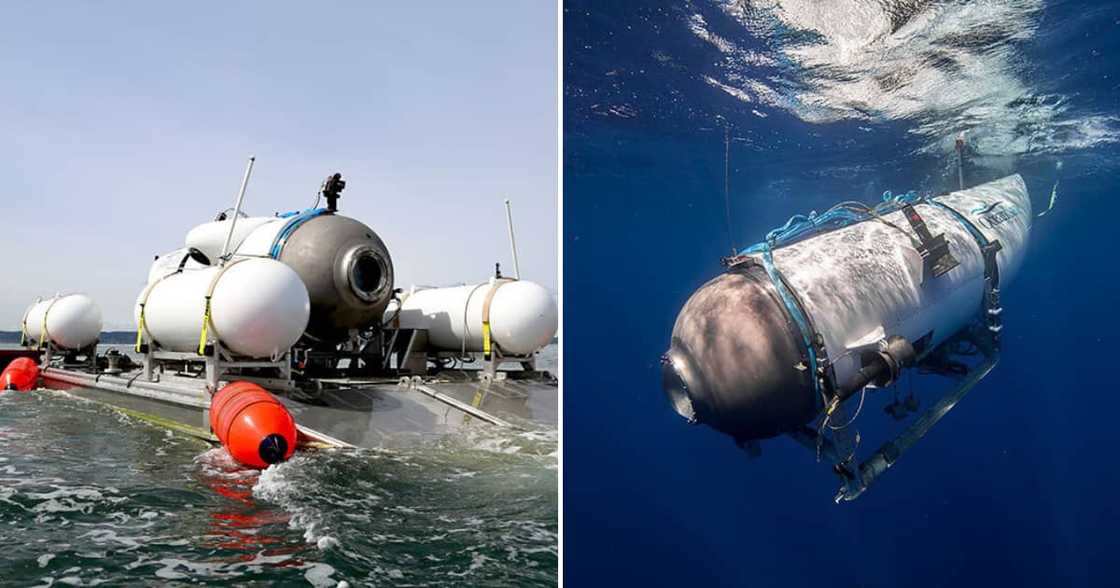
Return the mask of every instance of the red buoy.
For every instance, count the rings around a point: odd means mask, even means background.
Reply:
[[[32,358],[20,357],[11,361],[0,375],[0,390],[17,390],[25,392],[34,388],[38,380],[40,373],[39,367]]]
[[[236,381],[225,386],[213,396],[210,409],[210,428],[233,458],[241,464],[257,468],[263,468],[290,458],[295,451],[297,432],[294,420],[286,408],[273,396],[258,385],[247,381]]]

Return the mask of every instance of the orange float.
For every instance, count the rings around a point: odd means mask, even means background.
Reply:
[[[272,395],[255,383],[244,381],[235,381],[223,387],[212,397],[210,411],[210,425],[212,431],[234,459],[244,465],[257,468],[265,468],[271,464],[287,460],[295,452],[297,432],[294,420],[286,408]]]
[[[17,390],[25,392],[31,390],[36,386],[40,373],[39,367],[32,358],[20,357],[11,361],[0,375],[0,389],[7,390]]]

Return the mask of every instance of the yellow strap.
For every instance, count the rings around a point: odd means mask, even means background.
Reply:
[[[146,330],[145,309],[146,305],[151,293],[157,285],[170,276],[179,274],[181,271],[175,271],[161,276],[147,286],[143,292],[140,304],[140,314],[138,322],[137,339],[135,350],[139,353],[140,352],[143,339],[143,335]]]
[[[479,408],[481,405],[485,397],[484,386],[478,386],[471,402],[471,405],[475,408]],[[470,413],[464,413],[463,422],[465,424],[469,423],[471,419]]]
[[[483,352],[488,360],[491,353],[491,329],[489,321],[484,321],[482,326],[483,344]]]
[[[27,323],[27,313],[25,312],[24,316],[21,322],[21,331],[20,346],[26,346],[28,342]]]
[[[213,276],[206,292],[205,299],[205,307],[200,336],[198,351],[198,355],[205,355],[205,348],[207,340],[208,331],[212,327],[211,312],[211,298],[218,282],[223,275],[229,268],[249,258],[241,258],[232,260],[221,267]],[[215,331],[215,338],[220,340],[220,334]]]
[[[492,343],[490,320],[490,308],[494,297],[499,287],[515,280],[510,278],[498,278],[493,283],[484,300],[482,312],[482,324],[483,346],[484,359],[488,361],[491,359]]]
[[[141,350],[143,339],[143,334],[145,326],[145,303],[140,303],[140,310],[138,322],[138,326],[136,339],[135,350],[138,354]]]
[[[211,297],[208,295],[205,300],[205,307],[200,336],[198,350],[197,352],[199,356],[205,355],[205,349],[207,341],[208,325],[210,324],[211,310]]]
[[[39,340],[37,343],[37,349],[42,349],[44,343],[49,337],[46,326],[47,321],[47,317],[53,305],[58,299],[57,295],[56,297],[52,299],[44,311],[41,323],[41,330]]]

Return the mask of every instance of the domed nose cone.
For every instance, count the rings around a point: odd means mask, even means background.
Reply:
[[[695,292],[682,308],[674,327],[671,348],[663,359],[662,383],[674,409],[684,417],[710,426],[739,440],[768,438],[791,430],[811,420],[816,413],[817,405],[808,372],[803,365],[801,337],[762,267],[752,266],[730,271],[710,281]]]
[[[346,340],[351,329],[363,329],[379,323],[392,296],[394,279],[393,265],[389,252],[381,238],[370,228],[357,220],[338,214],[324,214],[306,221],[287,238],[278,259],[296,271],[306,286],[312,308],[306,332],[318,339],[330,342]]]

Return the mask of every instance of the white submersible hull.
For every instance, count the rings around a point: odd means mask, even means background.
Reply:
[[[1016,175],[934,198],[895,199],[869,213],[855,215],[841,210],[837,229],[824,219],[802,219],[806,237],[783,242],[779,232],[771,243],[758,245],[729,261],[729,270],[700,287],[684,305],[674,326],[670,348],[663,359],[663,385],[675,410],[690,421],[706,424],[744,443],[798,431],[818,418],[826,418],[847,398],[869,387],[890,385],[904,366],[926,357],[963,332],[978,316],[998,342],[998,292],[1022,263],[1032,220],[1030,200],[1022,177]],[[784,235],[797,235],[796,226]]]

